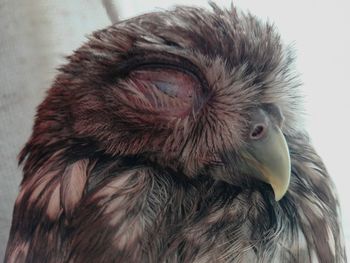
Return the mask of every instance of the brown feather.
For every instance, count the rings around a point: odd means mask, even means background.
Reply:
[[[173,10],[151,13],[120,22],[94,33],[85,44],[68,57],[68,63],[62,67],[46,98],[39,107],[31,138],[20,154],[20,163],[24,164],[21,188],[15,205],[10,236],[7,247],[5,262],[304,262],[346,262],[336,191],[323,163],[312,147],[306,131],[302,126],[302,99],[299,92],[300,81],[293,69],[293,56],[289,47],[284,46],[273,26],[262,22],[252,15],[239,12],[234,7],[224,11],[212,3],[213,11],[189,7],[178,7]],[[292,172],[289,190],[281,201],[276,202],[270,186],[260,181],[243,169],[246,165],[242,153],[249,143],[246,135],[256,109],[262,109],[272,119],[277,118],[287,142],[290,153]],[[279,109],[277,115],[270,109]]]

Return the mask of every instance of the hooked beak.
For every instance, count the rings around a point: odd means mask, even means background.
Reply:
[[[258,163],[256,168],[261,172],[262,177],[261,180],[269,184],[270,184],[274,192],[275,200],[278,201],[284,196],[287,191],[289,186],[291,169],[289,152],[287,144],[283,134],[279,128],[277,128],[270,132],[265,141],[254,147],[256,151],[254,155]]]
[[[246,159],[253,168],[258,171],[257,176],[258,179],[270,184],[274,192],[275,200],[278,201],[285,195],[289,187],[291,171],[291,166],[288,146],[285,138],[281,130],[278,126],[268,122],[269,124],[261,127],[266,128],[265,134],[256,140],[252,140],[250,144],[251,146],[248,155]]]

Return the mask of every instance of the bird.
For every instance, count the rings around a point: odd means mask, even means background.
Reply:
[[[316,152],[303,122],[304,111],[301,78],[295,67],[295,52],[293,46],[284,43],[275,26],[235,7],[223,8],[211,2],[211,9],[180,5],[168,10],[155,11],[121,21],[93,33],[80,48],[73,52],[59,71],[43,102],[38,107],[32,134],[19,156],[19,162],[23,167],[23,177],[14,207],[12,223],[4,262],[238,262],[313,262],[332,263],[346,262],[339,203],[335,186],[322,160]]]

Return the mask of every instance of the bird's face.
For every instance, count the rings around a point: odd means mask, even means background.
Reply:
[[[276,200],[282,198],[288,188],[290,173],[290,159],[285,135],[293,134],[298,114],[295,110],[299,99],[289,66],[291,59],[271,26],[258,23],[254,17],[239,15],[233,11],[225,12],[214,8],[214,12],[178,8],[174,11],[150,14],[126,21],[96,33],[87,44],[80,49],[70,58],[71,62],[62,69],[63,73],[57,82],[69,81],[74,94],[71,98],[71,117],[74,121],[73,130],[77,137],[94,139],[100,150],[113,155],[133,155],[142,156],[159,165],[180,171],[192,178],[206,171],[214,177],[230,183],[260,181],[270,184],[274,191]]]

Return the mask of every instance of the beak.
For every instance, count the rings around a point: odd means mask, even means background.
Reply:
[[[275,126],[268,130],[265,137],[262,139],[251,142],[250,156],[247,161],[258,171],[258,179],[270,184],[274,192],[275,200],[278,201],[284,196],[288,189],[290,181],[291,168],[289,150],[284,136],[280,128]]]

